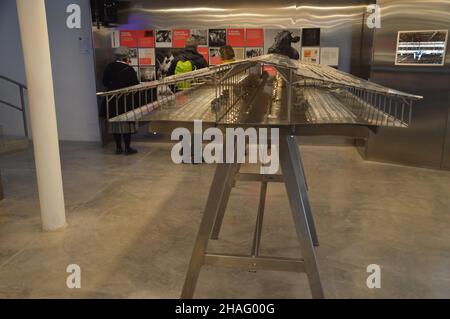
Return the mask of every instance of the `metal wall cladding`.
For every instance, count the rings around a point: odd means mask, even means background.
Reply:
[[[95,68],[97,92],[105,89],[102,83],[103,72],[107,65],[109,63],[115,59],[111,43],[111,32],[107,29],[93,29],[93,41],[95,52]]]
[[[213,1],[152,1],[138,0],[119,12],[120,24],[131,23],[154,28],[169,28],[175,26],[180,28],[201,27],[207,28],[237,26],[248,28],[254,27],[275,28],[304,27],[317,27],[338,29],[342,26],[361,21],[361,15],[365,10],[365,1],[352,0],[306,1],[248,0],[242,2],[225,0]]]
[[[249,0],[240,2],[227,0],[213,1],[152,1],[139,0],[130,2],[128,6],[119,11],[119,22],[122,26],[128,25],[134,28],[152,28],[157,29],[174,28],[220,28],[235,27],[250,28],[254,27],[263,28],[298,28],[321,27],[321,46],[340,46],[340,67],[343,71],[350,72],[359,76],[364,74],[361,70],[361,36],[363,28],[363,20],[367,5],[374,1],[364,0],[337,0],[303,1]]]
[[[398,31],[419,30],[448,30],[450,26],[450,0],[430,1],[408,0],[382,0],[378,2],[382,9],[382,27],[375,30],[374,41],[374,50],[371,80],[377,83],[415,94],[424,96],[423,100],[415,103],[411,127],[407,130],[401,130],[390,128],[384,128],[376,135],[371,136],[366,146],[366,155],[368,159],[408,164],[427,167],[450,169],[450,129],[448,126],[449,116],[450,78],[450,53],[447,46],[446,66],[427,67],[395,66],[395,59]]]

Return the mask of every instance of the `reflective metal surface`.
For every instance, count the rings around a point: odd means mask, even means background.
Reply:
[[[221,0],[212,2],[204,0],[196,1],[160,1],[136,0],[130,2],[129,6],[119,11],[119,20],[120,28],[136,29],[151,28],[161,29],[168,28],[222,28],[236,27],[243,28],[260,27],[269,29],[288,28],[301,28],[316,27],[321,28],[321,47],[340,47],[339,68],[344,71],[367,78],[368,74],[367,61],[363,60],[365,56],[360,54],[367,46],[362,37],[364,30],[364,17],[367,5],[375,0],[318,0],[314,1],[270,0],[249,0],[245,2]]]
[[[105,89],[102,83],[103,72],[108,64],[115,59],[115,58],[111,44],[111,33],[109,29],[103,29],[93,29],[93,40],[95,59],[95,63],[96,71],[95,69],[97,91],[101,91]]]
[[[390,128],[382,128],[378,135],[371,137],[368,142],[366,153],[368,159],[410,164],[429,167],[450,169],[450,130],[448,125],[450,80],[450,53],[447,47],[446,65],[442,67],[409,67],[395,66],[395,54],[398,31],[417,30],[427,30],[450,29],[450,0],[433,1],[403,0],[379,0],[382,10],[382,28],[375,31],[374,54],[373,68],[371,80],[378,83],[424,96],[423,100],[417,103],[413,113],[412,125],[409,130],[401,130]]]
[[[317,251],[319,243],[313,215],[309,201],[307,184],[297,139],[286,130],[282,130],[280,138],[280,158],[281,174],[272,175],[239,173],[242,164],[236,163],[218,163],[204,212],[191,257],[181,295],[182,299],[193,298],[202,267],[203,265],[242,268],[254,273],[261,270],[300,272],[306,273],[312,298],[321,300],[324,296],[317,259]],[[261,187],[257,219],[253,236],[253,245],[250,253],[246,255],[239,255],[222,252],[214,253],[210,251],[209,241],[219,239],[219,234],[232,189],[239,180],[238,175],[248,181],[261,182]],[[300,246],[302,258],[287,258],[276,256],[263,256],[259,246],[263,229],[263,220],[266,200],[267,182],[284,182],[288,196],[293,220]]]
[[[161,28],[167,28],[178,27],[182,28],[203,27],[208,28],[237,26],[245,28],[255,27],[274,28],[302,27],[317,27],[337,29],[345,25],[361,20],[361,15],[365,9],[365,4],[370,1],[346,0],[296,1],[284,0],[280,1],[270,0],[249,0],[241,2],[221,0],[217,1],[197,0],[187,2],[178,0],[174,1],[158,1],[134,0],[129,8],[119,11],[121,25],[131,23],[142,26]]]
[[[167,77],[161,80],[98,94],[106,99],[107,114],[116,111],[108,120],[112,122],[132,121],[169,123],[179,125],[201,120],[209,125],[228,127],[242,125],[263,126],[330,125],[360,125],[375,127],[383,126],[403,128],[408,127],[411,121],[413,101],[422,99],[420,97],[381,86],[358,78],[326,66],[292,60],[284,56],[271,54]],[[271,68],[272,77],[264,70]],[[157,92],[157,97],[153,97],[153,92]],[[118,112],[119,106],[124,111]]]
[[[94,50],[95,66],[96,84],[96,88],[97,92],[105,89],[102,82],[103,73],[108,63],[109,63],[115,59],[111,45],[111,38],[110,30],[106,29],[93,29],[93,40]],[[99,118],[99,125],[101,141],[103,146],[107,145],[108,143],[112,141],[112,136],[107,131],[106,124],[103,118]],[[98,106],[99,112],[101,107],[101,102],[98,98]]]

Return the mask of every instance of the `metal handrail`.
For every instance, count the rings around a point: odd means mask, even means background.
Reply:
[[[12,83],[24,88],[27,89],[27,86],[23,84],[12,79],[2,75],[0,75],[0,78]]]
[[[0,78],[18,86],[20,94],[20,107],[0,99],[0,104],[6,105],[7,106],[19,111],[22,112],[22,116],[24,128],[24,132],[26,137],[29,137],[28,128],[27,124],[25,108],[24,93],[24,89],[27,89],[27,86],[21,83],[0,74]]]

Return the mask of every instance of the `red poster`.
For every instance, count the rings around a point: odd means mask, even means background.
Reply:
[[[203,56],[206,62],[208,63],[209,59],[209,57],[208,48],[206,47],[200,47],[197,49],[198,53],[199,53]]]
[[[120,45],[132,48],[136,48],[137,44],[137,32],[134,30],[121,30],[120,33]]]
[[[139,59],[139,64],[142,65],[154,65],[155,63],[155,49],[153,48],[140,48],[138,49]]]
[[[138,47],[143,48],[154,48],[155,46],[155,41],[154,30],[139,30],[138,32],[137,30],[138,42]]]
[[[234,47],[244,47],[245,45],[245,29],[241,28],[243,29],[227,29],[227,44]]]
[[[264,30],[262,29],[246,29],[246,46],[249,47],[263,47],[264,45]]]
[[[186,40],[190,37],[190,30],[188,29],[174,29],[173,32],[173,47],[176,48],[184,48],[186,44]]]

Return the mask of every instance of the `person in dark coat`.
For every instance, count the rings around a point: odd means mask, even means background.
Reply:
[[[138,78],[135,70],[129,65],[131,63],[129,49],[125,47],[120,47],[115,50],[116,60],[106,66],[103,76],[103,85],[106,87],[107,91],[111,91],[139,84]],[[124,153],[128,155],[134,154],[138,152],[130,146],[131,142],[131,134],[135,134],[137,130],[135,122],[108,122],[108,132],[113,134],[116,145],[116,154],[120,154]],[[107,117],[108,119],[113,118],[127,111],[124,106],[124,98],[122,97],[118,99],[117,104],[115,99],[111,100],[108,105],[108,110],[106,110],[106,102],[102,109],[101,116]],[[122,148],[122,139],[124,143],[125,149]],[[127,100],[127,105],[131,105],[131,102]],[[128,96],[129,97],[131,101],[131,96]]]
[[[203,56],[197,51],[197,40],[193,37],[191,37],[186,40],[186,47],[179,52],[172,62],[168,70],[167,74],[168,76],[176,74],[175,73],[176,66],[179,61],[190,61],[192,64],[195,70],[205,68],[209,66]]]
[[[208,67],[208,64],[204,58],[197,50],[197,40],[193,37],[189,37],[186,41],[186,45],[184,49],[181,50],[178,54],[173,60],[168,70],[167,75],[170,76],[175,74],[176,66],[179,61],[185,62],[186,61],[190,61],[194,70],[196,70]],[[194,134],[192,137],[192,146],[191,155],[192,159],[191,163],[196,164],[194,161]]]

